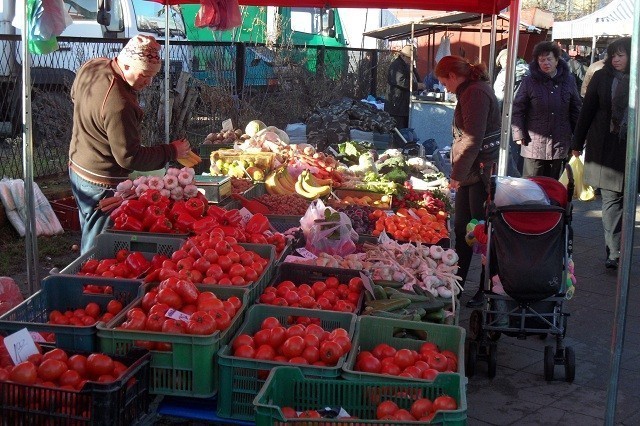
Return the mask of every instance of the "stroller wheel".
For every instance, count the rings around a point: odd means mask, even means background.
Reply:
[[[552,345],[546,345],[544,352],[544,377],[546,381],[552,381],[554,376],[555,361],[554,356],[554,351]]]
[[[491,342],[489,345],[488,362],[488,376],[491,380],[496,376],[497,361],[497,346],[495,342]]]
[[[565,380],[568,382],[573,382],[575,375],[575,353],[572,347],[565,347],[565,360],[564,358],[565,365]]]
[[[478,341],[470,341],[468,347],[467,359],[466,368],[466,376],[471,377],[475,375],[475,369],[477,361],[478,353]]]
[[[483,334],[482,327],[482,311],[476,309],[472,311],[469,321],[469,334],[471,339],[478,341],[482,338],[482,332]]]

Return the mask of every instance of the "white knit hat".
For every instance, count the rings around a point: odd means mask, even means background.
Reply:
[[[406,45],[400,50],[400,54],[408,58],[411,58],[412,51],[413,51],[414,57],[416,52],[414,47],[410,45]]]
[[[139,70],[156,73],[160,70],[162,63],[159,53],[161,47],[152,36],[137,35],[130,39],[118,56],[118,62],[125,65],[128,65]]]

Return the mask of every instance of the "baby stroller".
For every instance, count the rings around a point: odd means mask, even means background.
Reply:
[[[568,265],[572,251],[572,206],[571,202],[574,186],[571,168],[567,165],[568,187],[554,179],[543,177],[529,178],[541,187],[549,199],[549,204],[531,204],[496,206],[495,201],[497,176],[493,176],[486,211],[486,226],[487,238],[484,288],[484,308],[472,311],[469,325],[471,341],[468,346],[466,371],[468,376],[474,375],[477,360],[487,361],[488,365],[488,375],[491,379],[496,375],[497,353],[497,341],[502,334],[523,339],[530,335],[537,335],[544,339],[550,334],[556,338],[555,350],[551,344],[544,347],[544,378],[548,381],[553,380],[555,365],[564,365],[566,382],[573,382],[575,375],[575,354],[573,348],[564,346],[563,341],[566,331],[566,318],[569,314],[563,311],[567,287]],[[498,279],[504,291],[499,288]]]

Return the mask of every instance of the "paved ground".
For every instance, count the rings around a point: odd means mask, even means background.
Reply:
[[[562,381],[565,372],[562,366],[556,366],[555,375],[560,379],[550,383],[545,382],[543,374],[544,345],[555,343],[551,336],[543,341],[534,336],[522,341],[512,337],[502,336],[498,342],[498,365],[496,377],[492,380],[486,378],[487,363],[478,362],[475,376],[469,378],[467,394],[469,425],[602,425],[604,420],[610,371],[611,340],[617,299],[617,274],[604,268],[605,255],[600,210],[600,200],[589,202],[575,201],[573,223],[575,245],[573,258],[575,263],[577,282],[575,296],[564,305],[570,313],[565,344],[574,348],[576,355],[576,377],[572,384]],[[640,313],[637,308],[640,297],[640,224],[640,209],[637,209],[635,239],[631,270],[623,356],[620,373],[616,420],[617,425],[640,425]],[[463,308],[461,312],[461,326],[468,328],[471,309]],[[474,259],[475,271],[469,275],[479,277],[479,262]],[[477,283],[469,282],[468,287],[471,296],[477,288]],[[469,299],[465,296],[462,303]]]

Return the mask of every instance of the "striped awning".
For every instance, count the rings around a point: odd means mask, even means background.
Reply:
[[[575,20],[569,21],[554,22],[552,30],[552,39],[566,40],[571,39],[577,39],[607,36],[621,36],[630,35],[632,31],[632,22],[633,16],[634,0],[615,0],[603,8],[598,10],[591,14]]]

